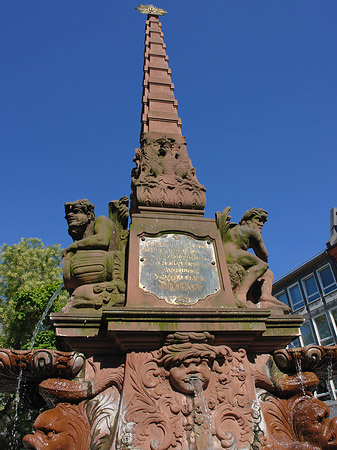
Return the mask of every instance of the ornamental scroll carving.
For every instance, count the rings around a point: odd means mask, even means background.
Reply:
[[[12,392],[16,390],[17,386],[17,379],[21,373],[26,380],[31,383],[38,382],[46,378],[59,376],[66,378],[74,378],[83,367],[85,360],[84,355],[76,352],[63,352],[55,350],[46,349],[28,350],[20,350],[0,349],[0,388],[2,392]]]
[[[253,431],[254,420],[251,408],[254,392],[252,380],[249,374],[245,351],[234,352],[227,346],[211,346],[212,338],[208,333],[177,333],[169,336],[165,346],[158,351],[150,353],[131,353],[127,358],[123,399],[116,443],[123,448],[146,449],[184,449],[189,448],[202,449],[209,448],[209,442],[216,448],[248,448],[253,439]],[[200,393],[195,392],[194,383],[199,380]]]
[[[330,376],[335,376],[337,373],[337,346],[328,346],[310,345],[305,347],[290,349],[283,349],[275,351],[273,355],[274,360],[277,366],[282,372],[289,373],[293,373],[297,371],[299,366],[304,371],[310,371],[314,372],[324,379],[330,372]]]
[[[195,170],[187,153],[186,144],[169,137],[163,137],[156,139],[146,135],[141,141],[141,148],[137,149],[134,159],[136,166],[132,171],[132,203],[131,207],[132,211],[136,211],[138,206],[177,208],[202,210],[206,204],[205,188],[197,180]]]

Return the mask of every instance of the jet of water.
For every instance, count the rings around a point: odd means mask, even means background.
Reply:
[[[205,400],[202,384],[202,382],[200,378],[196,376],[192,376],[189,378],[189,382],[193,387],[195,398],[195,402],[197,406],[199,406],[201,412],[204,418],[204,422],[206,426],[208,435],[208,445],[206,450],[213,450],[212,434],[212,430],[211,415],[206,399]]]
[[[37,335],[40,330],[47,315],[53,303],[58,296],[64,285],[63,281],[58,288],[49,300],[44,312],[43,313],[33,332],[31,343],[29,349],[31,351],[34,347],[35,342]]]

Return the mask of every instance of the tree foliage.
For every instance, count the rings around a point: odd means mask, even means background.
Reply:
[[[62,282],[62,272],[61,268],[62,250],[59,245],[45,246],[41,240],[36,238],[22,239],[18,244],[10,245],[4,244],[0,249],[0,318],[2,329],[0,340],[0,347],[20,349],[29,349],[35,328],[45,310],[49,300]],[[21,437],[32,431],[32,424],[39,411],[30,411],[23,405],[22,401],[18,402],[14,393],[10,394],[0,394],[0,448],[10,448],[14,450],[22,449]],[[35,341],[34,348],[56,348],[55,334],[51,327],[48,315],[43,323]],[[50,311],[58,312],[65,303],[66,295],[65,291],[55,300]]]
[[[4,244],[0,249],[0,318],[3,328],[0,340],[0,347],[7,347],[22,348],[28,346],[35,326],[39,320],[50,298],[62,281],[61,263],[62,257],[62,251],[59,245],[45,246],[41,240],[36,238],[22,239],[18,244],[10,245]],[[61,299],[56,300],[52,310],[59,311],[65,298],[64,294]],[[44,340],[47,347],[54,346],[54,338],[48,341]],[[48,319],[42,331],[46,334],[48,327]]]

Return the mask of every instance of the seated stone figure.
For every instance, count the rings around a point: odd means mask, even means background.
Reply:
[[[68,232],[74,242],[63,251],[63,269],[64,283],[71,296],[68,304],[63,312],[79,308],[100,308],[105,305],[110,306],[122,301],[125,290],[124,271],[124,256],[122,252],[110,248],[114,225],[112,221],[104,216],[95,217],[93,204],[86,199],[82,199],[72,202],[65,203],[65,217],[68,223]]]
[[[258,208],[252,208],[245,213],[238,224],[230,223],[231,216],[229,216],[230,208],[225,208],[222,213],[216,213],[216,221],[221,234],[233,289],[238,306],[244,306],[249,300],[255,303],[260,302],[261,307],[276,307],[289,313],[289,308],[271,295],[272,290],[273,274],[269,269],[268,260],[268,254],[261,235],[261,231],[264,224],[267,220],[268,214],[265,210]],[[248,251],[249,249],[253,250],[255,254]]]

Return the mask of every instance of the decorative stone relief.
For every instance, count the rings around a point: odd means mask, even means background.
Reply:
[[[121,415],[118,427],[117,448],[166,449],[206,449],[211,444],[216,448],[248,448],[253,438],[252,428],[254,421],[251,408],[254,392],[252,380],[249,375],[245,351],[234,352],[227,346],[212,346],[212,336],[207,333],[177,333],[169,336],[164,347],[158,351],[150,353],[133,353],[127,356],[126,370]]]
[[[289,307],[272,296],[273,273],[269,270],[268,259],[268,254],[265,245],[261,236],[262,227],[267,220],[268,214],[265,210],[258,208],[253,208],[245,213],[238,224],[230,222],[230,207],[226,207],[221,213],[217,212],[215,216],[217,225],[220,231],[227,261],[232,287],[238,306],[247,306],[254,307],[257,302],[263,307],[281,310],[287,313],[290,311]],[[253,250],[255,254],[248,251],[249,249]]]
[[[62,403],[57,404],[55,408],[46,411],[39,415],[34,424],[34,434],[26,435],[23,440],[24,445],[27,450],[38,450],[42,449],[55,450],[107,450],[111,448],[116,416],[118,411],[119,397],[118,391],[114,387],[108,389],[95,397],[94,399],[84,401],[78,404]]]
[[[276,364],[281,371],[287,373],[293,373],[297,371],[299,366],[302,371],[312,371],[320,375],[324,378],[330,370],[332,376],[332,373],[337,371],[337,346],[329,346],[325,347],[317,345],[311,345],[306,347],[290,349],[281,349],[274,352],[273,357]]]
[[[65,203],[66,219],[68,223],[68,231],[74,242],[65,249],[63,255],[63,269],[64,283],[70,295],[70,300],[62,312],[68,312],[86,309],[92,309],[97,310],[103,307],[109,307],[124,304],[125,296],[125,281],[124,277],[125,265],[125,249],[127,237],[128,201],[126,196],[119,200],[109,203],[110,219],[104,216],[95,217],[94,210],[94,205],[85,199],[73,202]]]
[[[203,209],[206,203],[205,188],[197,180],[195,170],[187,153],[186,144],[169,137],[153,138],[145,135],[141,141],[141,148],[136,150],[134,161],[136,165],[132,172],[132,211],[136,211],[138,206],[143,206],[190,209]]]
[[[261,395],[261,405],[266,427],[266,434],[263,440],[263,450],[332,450],[337,448],[337,418],[329,419],[329,407],[324,403],[312,395],[308,390],[303,393],[298,393],[287,399],[278,398],[270,394]]]
[[[32,435],[25,436],[24,443],[26,449],[77,450],[107,450],[111,448],[119,407],[124,375],[124,365],[122,364],[114,368],[101,368],[99,363],[92,360],[86,360],[85,375],[82,379],[71,380],[56,378],[44,380],[40,385],[40,393],[52,409],[44,412],[36,419],[34,426],[36,432]]]
[[[55,350],[46,349],[28,350],[18,350],[0,349],[0,389],[4,392],[12,392],[16,390],[17,386],[17,379],[21,373],[28,382],[35,383],[47,378],[54,376],[60,376],[69,378],[73,378],[77,375],[84,365],[85,359],[84,355],[76,352],[63,352]]]

